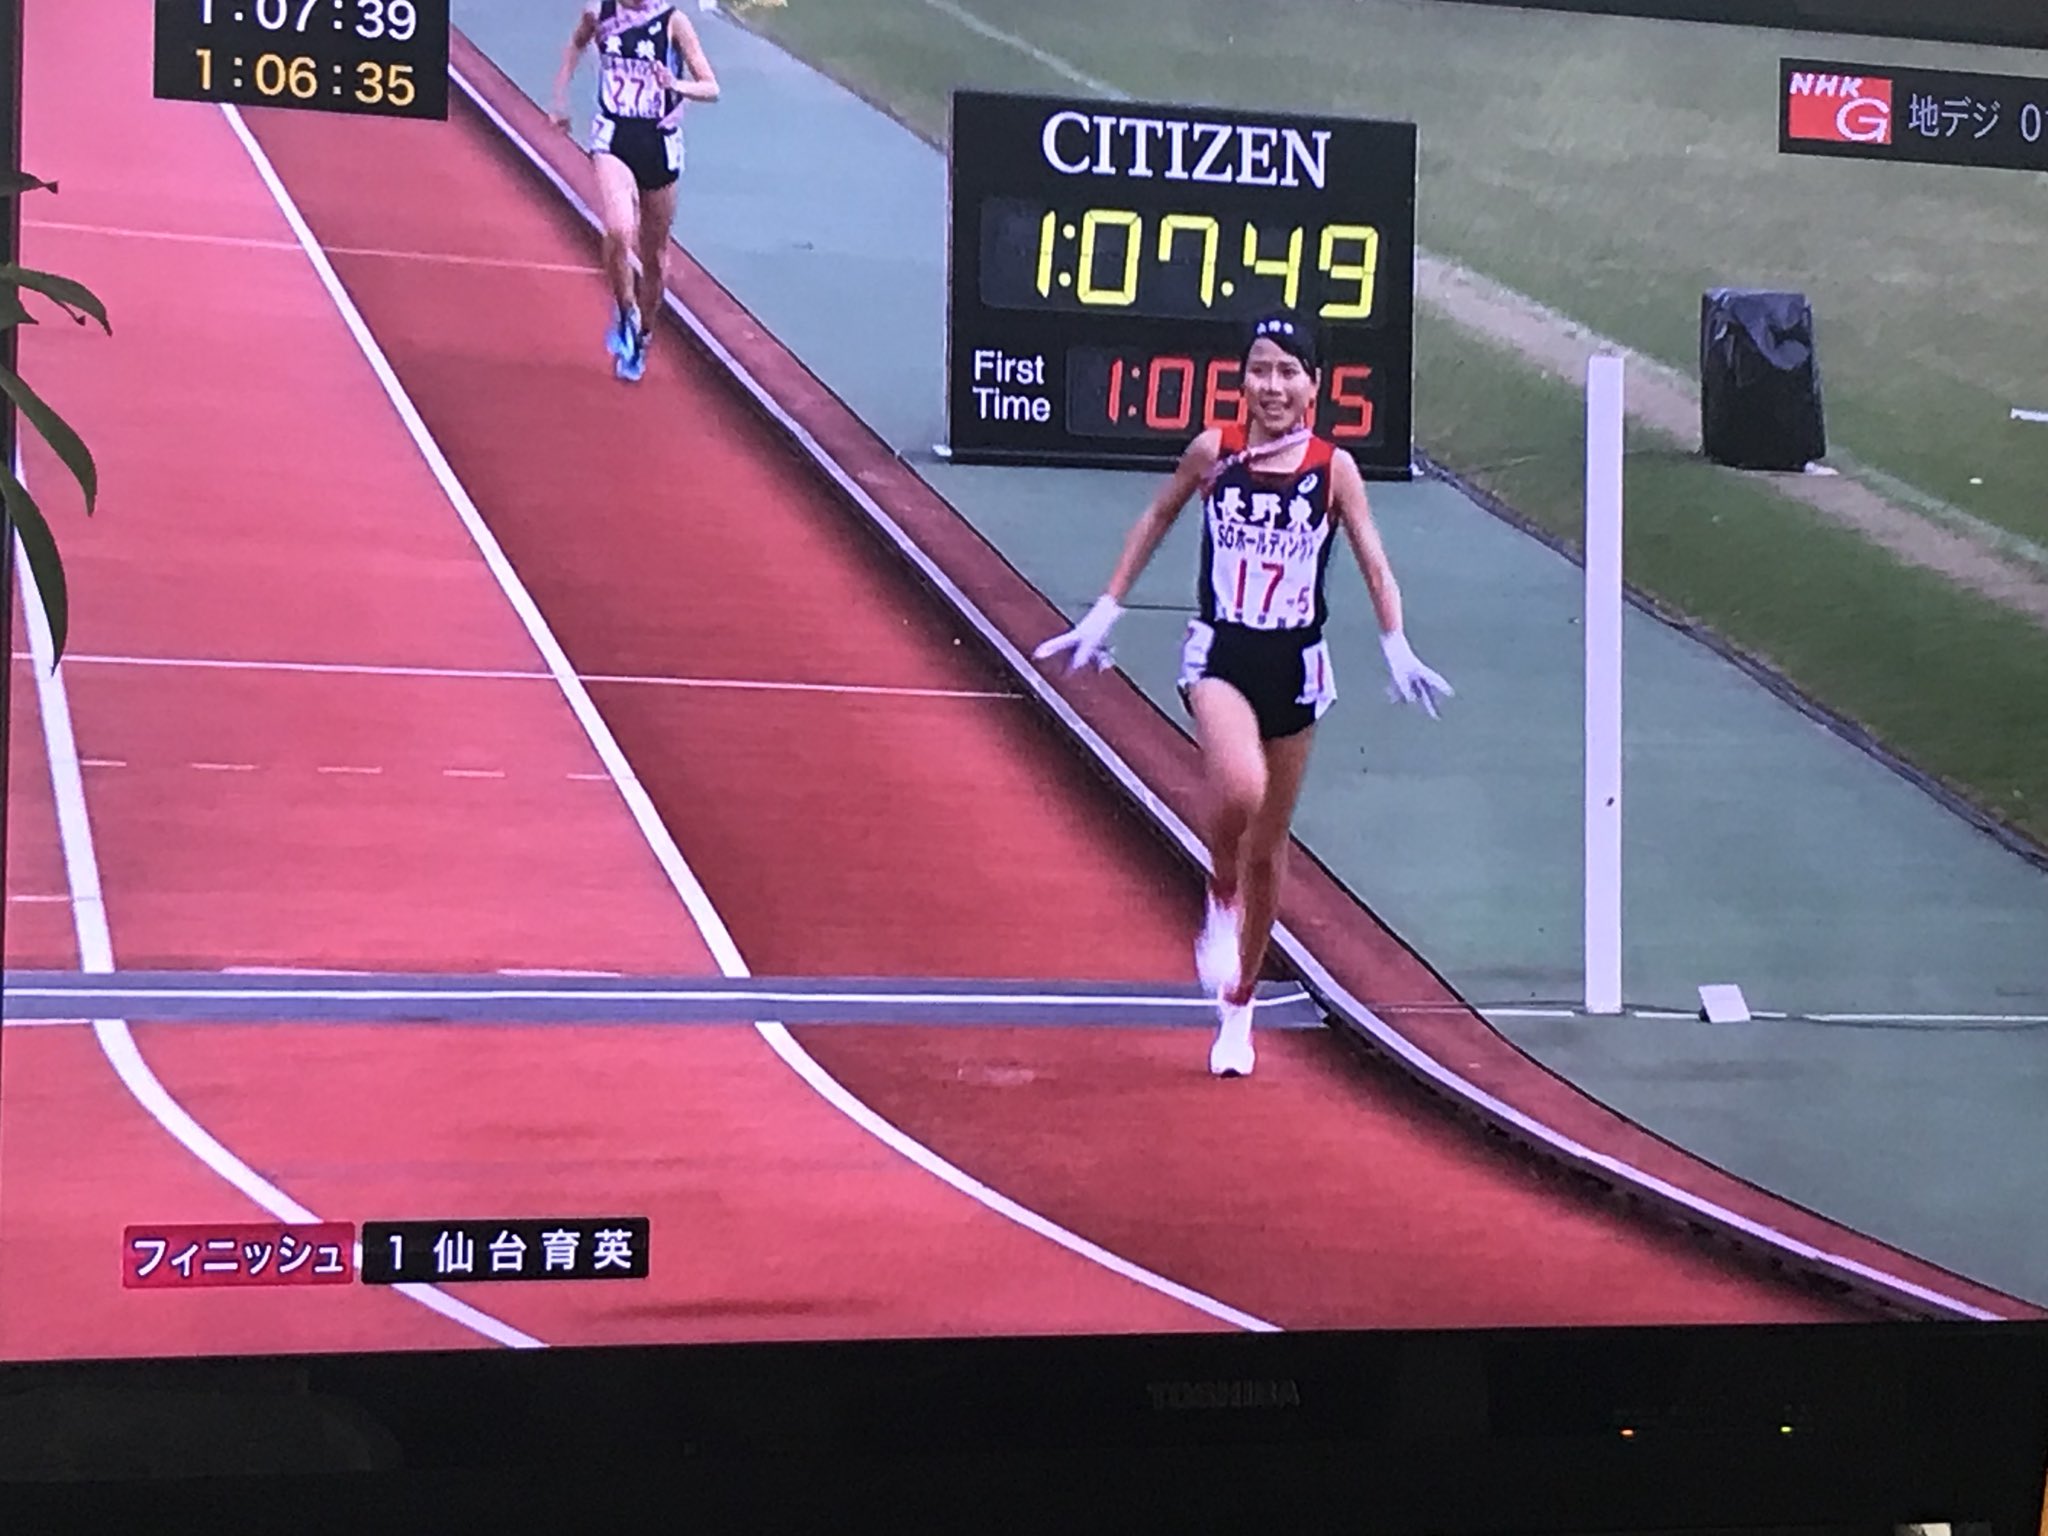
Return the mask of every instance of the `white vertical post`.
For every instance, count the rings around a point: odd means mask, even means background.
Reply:
[[[1588,1014],[1620,1014],[1622,1007],[1622,755],[1623,483],[1624,421],[1623,360],[1615,355],[1596,355],[1588,360],[1585,504],[1585,784],[1584,967],[1585,1007]]]

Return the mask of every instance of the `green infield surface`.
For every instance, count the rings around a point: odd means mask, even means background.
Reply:
[[[2048,410],[2048,305],[2038,301],[2048,258],[2048,185],[2021,173],[1780,156],[1777,150],[1777,60],[1803,56],[2048,76],[2048,58],[2030,52],[1456,5],[1445,0],[971,0],[867,0],[859,5],[742,6],[744,22],[844,82],[935,143],[943,143],[953,88],[1033,89],[1389,117],[1417,122],[1421,137],[1420,246],[1536,302],[1548,318],[1552,351],[1571,321],[1695,380],[1701,293],[1720,285],[1796,289],[1814,302],[1832,461],[1899,515],[1908,547],[1933,540],[1933,570],[1804,504],[1805,485],[1723,471],[1700,460],[1669,411],[1633,438],[1628,579],[1671,610],[1708,626],[2037,844],[2048,838],[2048,427],[2012,418],[2013,408]],[[1531,356],[1529,337],[1495,334],[1469,315],[1449,326],[1427,300],[1418,329],[1418,446],[1568,543],[1578,526],[1584,416],[1578,391]],[[1998,555],[2031,614],[1940,573],[1940,548]]]

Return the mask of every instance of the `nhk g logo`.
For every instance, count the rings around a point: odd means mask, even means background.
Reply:
[[[1792,139],[1859,144],[1891,144],[1892,136],[1893,83],[1891,79],[1806,72],[1794,72],[1788,87],[1789,111],[1788,134]]]

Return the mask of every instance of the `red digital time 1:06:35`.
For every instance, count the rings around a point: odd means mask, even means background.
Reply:
[[[1235,357],[1089,347],[1070,350],[1067,360],[1067,428],[1078,435],[1119,437],[1186,436],[1220,425],[1244,423],[1248,408],[1241,386],[1242,361]],[[1338,444],[1366,445],[1377,440],[1379,386],[1372,364],[1334,361],[1325,364],[1321,391],[1310,409],[1309,424]]]

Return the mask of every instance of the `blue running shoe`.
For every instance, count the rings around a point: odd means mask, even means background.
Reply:
[[[648,337],[636,329],[631,335],[627,351],[620,356],[616,368],[616,374],[619,379],[629,382],[639,382],[644,375],[646,365]]]
[[[607,334],[607,350],[615,359],[624,360],[633,349],[635,339],[639,332],[637,310],[619,310]]]

